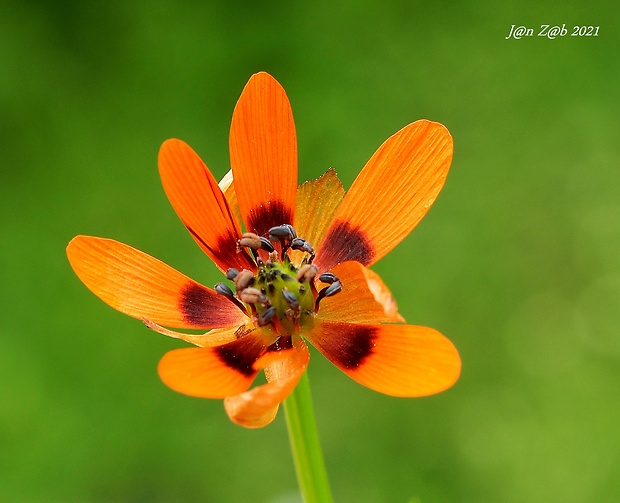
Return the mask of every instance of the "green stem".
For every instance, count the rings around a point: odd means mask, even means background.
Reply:
[[[284,402],[288,432],[298,480],[302,496],[305,503],[329,503],[333,501],[317,431],[308,378],[305,372],[295,389]]]

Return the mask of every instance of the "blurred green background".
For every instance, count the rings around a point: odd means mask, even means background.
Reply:
[[[430,213],[413,233],[375,268],[393,291],[408,322],[436,327],[455,341],[465,363],[460,383],[442,395],[421,399],[394,399],[360,387],[314,352],[310,368],[317,420],[337,502],[563,502],[616,501],[620,493],[620,332],[620,199],[620,127],[619,11],[615,2],[552,3],[416,2],[164,2],[3,1],[0,7],[0,232],[0,502],[295,502],[297,489],[282,412],[271,426],[254,432],[230,424],[220,402],[178,396],[160,383],[155,368],[162,353],[178,345],[109,308],[87,291],[71,271],[63,250],[72,236],[82,233],[116,238],[152,254],[209,286],[221,280],[218,271],[195,245],[167,202],[157,175],[156,155],[165,138],[180,137],[192,145],[218,177],[228,170],[228,132],[233,106],[251,73],[270,71],[286,88],[296,117],[301,180],[314,178],[333,165],[347,187],[381,141],[412,120],[427,118],[445,123],[455,138],[455,157],[446,186]],[[570,33],[553,41],[539,36],[506,41],[511,25],[564,24]],[[598,38],[570,37],[573,25],[600,25]]]

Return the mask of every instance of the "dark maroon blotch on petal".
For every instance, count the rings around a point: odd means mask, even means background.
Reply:
[[[285,224],[290,224],[293,220],[292,210],[282,202],[278,200],[272,200],[250,210],[248,222],[251,231],[261,236],[267,236],[271,228]]]
[[[257,373],[253,366],[257,359],[266,352],[266,346],[256,337],[249,336],[237,340],[214,348],[214,350],[220,360],[227,366],[235,370],[244,375],[249,377]]]
[[[351,226],[348,222],[341,221],[336,223],[332,226],[330,231],[324,239],[320,252],[320,264],[328,263],[333,266],[345,261],[354,260],[366,266],[371,264],[375,253],[372,244],[364,232],[358,227]]]
[[[333,363],[344,370],[352,370],[360,367],[369,356],[373,354],[378,328],[368,325],[355,325],[341,322],[339,323],[330,323],[325,325],[318,332],[311,334],[310,341],[320,351]]]
[[[230,310],[231,306],[230,302],[226,297],[218,295],[213,291],[193,281],[189,281],[186,286],[182,289],[179,301],[179,309],[187,323],[199,328],[210,328],[220,326],[226,326],[238,319],[236,312]]]

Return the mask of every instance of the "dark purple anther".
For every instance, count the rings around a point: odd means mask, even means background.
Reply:
[[[319,276],[319,280],[324,283],[332,284],[337,281],[339,281],[339,280],[336,275],[330,272],[325,272],[327,273],[323,273]]]
[[[214,288],[217,293],[223,295],[227,297],[234,297],[234,294],[232,290],[226,284],[222,283],[217,283]]]
[[[283,289],[281,293],[287,303],[291,309],[296,310],[300,309],[299,308],[299,302],[295,295],[291,292],[285,289]]]
[[[276,313],[276,308],[272,306],[271,306],[257,316],[257,323],[259,327],[265,326],[270,323],[270,322],[275,315]]]
[[[268,232],[270,240],[275,242],[290,241],[297,237],[295,230],[290,224],[286,224],[277,226],[270,228]]]
[[[237,269],[233,268],[229,268],[226,273],[226,278],[229,280],[234,280],[237,276],[239,273],[239,271]]]
[[[261,236],[259,239],[260,239],[262,249],[265,250],[270,253],[274,252],[274,248],[271,242],[266,238]]]
[[[324,297],[328,297],[336,294],[342,291],[342,284],[340,281],[336,281],[333,283],[328,287],[324,289],[321,293],[324,292]]]

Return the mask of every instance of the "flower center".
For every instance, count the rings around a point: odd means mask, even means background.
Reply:
[[[324,298],[342,291],[342,284],[333,273],[318,274],[318,268],[311,263],[315,255],[313,247],[304,238],[299,238],[291,225],[285,224],[270,229],[267,237],[245,232],[238,243],[238,249],[248,248],[255,259],[257,267],[256,271],[228,269],[226,277],[234,282],[235,292],[224,283],[218,283],[215,287],[216,292],[227,297],[252,318],[253,324],[280,337],[288,337],[299,334],[301,330],[311,328],[314,316],[318,312],[320,301]],[[315,283],[316,279],[328,285],[318,291]],[[291,255],[297,252],[297,265],[291,261]]]

